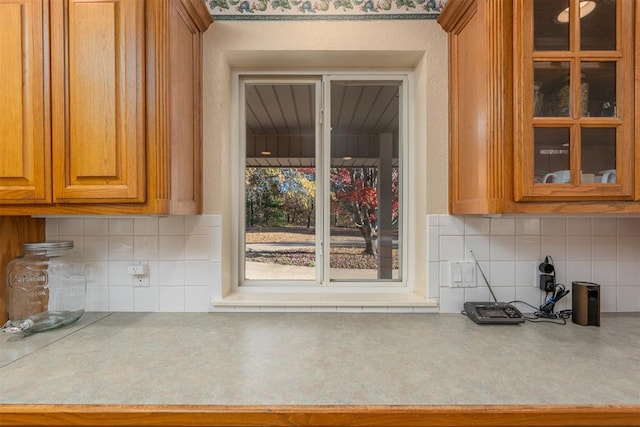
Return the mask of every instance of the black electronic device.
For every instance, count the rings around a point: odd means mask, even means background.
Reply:
[[[469,318],[476,323],[481,324],[514,324],[523,323],[525,320],[521,312],[514,306],[512,304],[499,302],[464,302],[464,311]]]
[[[553,260],[551,256],[546,256],[544,261],[539,265],[540,276],[539,277],[539,288],[547,293],[555,291],[556,283],[555,269],[553,264]]]
[[[503,302],[498,302],[488,281],[473,252],[470,252],[495,302],[464,302],[464,314],[477,324],[519,324],[525,322],[525,318],[517,308],[511,304]]]

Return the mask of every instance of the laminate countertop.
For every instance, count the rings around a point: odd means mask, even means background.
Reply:
[[[0,404],[177,404],[256,405],[377,405],[592,404],[640,404],[640,313],[602,315],[601,327],[527,322],[521,326],[477,325],[461,315],[431,314],[266,313],[87,313],[76,323],[60,329],[26,336],[4,334],[0,336]]]

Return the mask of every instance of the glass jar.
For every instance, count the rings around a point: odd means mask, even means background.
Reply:
[[[539,117],[542,115],[543,97],[542,87],[542,83],[538,81],[534,81],[534,117]]]
[[[563,79],[562,87],[558,90],[557,97],[557,116],[562,117],[567,117],[571,115],[571,104],[570,81],[569,75]],[[589,85],[586,76],[583,72],[581,75],[580,92],[580,117],[589,117]]]
[[[6,332],[38,332],[70,324],[80,318],[84,312],[86,299],[86,270],[84,262],[73,249],[73,241],[53,241],[40,243],[23,243],[24,254],[10,261],[7,267],[8,305],[8,321],[1,329]]]

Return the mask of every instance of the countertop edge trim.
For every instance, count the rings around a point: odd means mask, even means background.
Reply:
[[[177,425],[194,426],[256,426],[260,425],[283,426],[364,426],[368,425],[401,427],[408,426],[440,427],[461,426],[481,426],[543,427],[594,426],[604,427],[617,426],[633,427],[640,426],[640,405],[472,405],[450,406],[410,406],[398,405],[384,406],[372,405],[337,406],[333,405],[315,406],[239,406],[217,405],[0,405],[0,426],[19,425],[29,426],[40,425],[131,426],[135,425],[158,426],[173,426]]]

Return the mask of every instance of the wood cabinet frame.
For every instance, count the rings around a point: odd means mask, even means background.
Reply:
[[[42,52],[42,60],[29,62],[29,76],[40,76],[41,80],[26,80],[28,92],[19,92],[20,98],[28,100],[26,121],[34,137],[19,139],[12,146],[12,160],[24,165],[22,177],[14,178],[15,172],[0,163],[0,172],[8,169],[9,178],[0,177],[0,215],[71,214],[200,214],[202,210],[202,34],[213,22],[203,0],[111,0],[107,2],[88,0],[51,0],[52,10],[48,10],[49,0],[2,0],[2,7],[11,2],[35,15],[28,23],[33,29],[20,29],[21,33],[35,34],[29,47],[31,60],[34,52]],[[97,100],[74,97],[68,93],[79,83],[69,72],[74,53],[67,44],[74,39],[65,16],[76,3],[81,9],[104,8],[119,22],[114,26],[118,58],[116,66],[118,91],[115,99],[105,95],[109,102],[114,130],[97,129],[94,133],[108,136],[95,147],[83,147],[76,142],[94,131],[76,131],[73,124],[89,110],[95,115],[100,113]],[[107,153],[112,159],[91,169],[84,164],[104,158]],[[97,13],[92,16],[97,27],[102,27]],[[11,128],[0,122],[0,133]],[[98,64],[97,71],[109,68]],[[52,43],[48,38],[50,25]]]
[[[496,0],[460,0],[450,7],[446,7],[437,22],[449,33],[449,95],[450,117],[449,153],[450,159],[449,182],[449,212],[462,214],[481,213],[499,213],[505,211],[505,201],[512,188],[508,161],[512,156],[512,92],[512,36],[512,10],[510,1]]]
[[[514,60],[515,117],[514,142],[516,146],[514,160],[514,201],[552,201],[633,200],[634,168],[629,159],[633,158],[634,151],[633,130],[633,92],[627,89],[633,86],[633,39],[623,35],[633,32],[633,14],[623,12],[634,9],[630,0],[620,0],[616,2],[616,31],[617,51],[580,51],[579,18],[575,13],[570,28],[571,52],[533,52],[533,21],[527,18],[533,16],[533,2],[529,0],[514,0],[515,27]],[[570,62],[572,76],[580,75],[581,60],[596,62],[616,62],[616,89],[618,105],[618,117],[579,117],[580,98],[577,90],[573,90],[571,104],[574,108],[570,117],[533,117],[533,61],[552,61]],[[570,154],[571,183],[547,185],[534,183],[534,144],[532,131],[534,127],[559,127],[571,129]],[[618,180],[617,184],[580,184],[576,171],[581,171],[581,141],[579,136],[581,128],[604,128],[616,128],[616,160]]]
[[[622,166],[620,185],[548,185],[533,189],[531,149],[526,144],[524,126],[530,126],[533,120],[523,116],[532,112],[532,87],[522,87],[527,80],[522,46],[525,38],[522,19],[523,5],[532,0],[449,0],[437,21],[449,34],[449,213],[454,214],[552,213],[640,213],[640,162],[637,118],[640,113],[639,70],[640,56],[638,52],[640,20],[637,8],[630,0],[621,0],[619,16],[623,31],[634,33],[634,37],[619,36],[624,63],[637,66],[635,70],[629,67],[619,71],[617,83],[626,95],[618,126],[623,130],[618,139],[617,161]],[[616,121],[611,119],[590,118],[584,121],[587,126],[598,126]],[[574,167],[579,165],[578,151],[572,160]],[[523,177],[530,175],[531,179],[526,184]],[[554,121],[547,118],[549,125]]]

